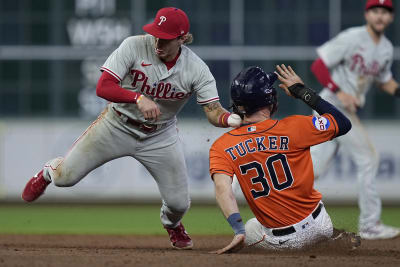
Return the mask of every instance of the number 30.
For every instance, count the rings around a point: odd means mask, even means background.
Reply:
[[[289,188],[293,183],[293,177],[285,155],[283,154],[275,154],[275,155],[268,157],[265,164],[269,173],[269,176],[272,182],[272,185],[275,190],[280,191]],[[257,173],[256,177],[251,178],[252,184],[261,183],[263,190],[259,191],[252,189],[251,193],[255,199],[260,198],[258,197],[268,196],[270,192],[270,187],[266,178],[262,165],[258,161],[255,161],[239,166],[242,175],[245,175],[250,169],[255,169]],[[273,163],[279,161],[282,165],[286,179],[283,183],[279,183],[279,182]]]

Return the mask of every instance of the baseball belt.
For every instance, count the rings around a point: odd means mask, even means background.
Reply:
[[[275,236],[283,236],[291,234],[297,231],[295,229],[293,226],[289,226],[289,227],[278,229],[274,229],[272,230],[272,234]],[[323,205],[322,203],[319,203],[318,207],[312,212],[312,215],[313,219],[316,219],[320,213],[322,209]]]
[[[162,124],[152,124],[154,125],[145,124],[139,121],[133,119],[120,112],[113,107],[114,111],[118,114],[118,116],[122,118],[125,122],[130,124],[138,128],[144,132],[149,133],[151,133],[161,128],[166,125],[166,123]]]

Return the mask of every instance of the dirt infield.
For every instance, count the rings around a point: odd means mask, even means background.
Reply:
[[[183,251],[173,250],[170,246],[167,236],[135,236],[61,235],[0,235],[0,266],[27,266],[31,267],[48,266],[60,267],[65,266],[94,266],[98,267],[127,266],[194,266],[198,267],[209,266],[303,266],[341,266],[400,266],[400,238],[383,241],[363,241],[359,248],[352,251],[343,248],[339,245],[320,246],[307,251],[287,252],[264,252],[245,249],[236,254],[219,255],[209,254],[208,252],[223,246],[232,239],[228,236],[192,236],[195,246],[193,250]]]

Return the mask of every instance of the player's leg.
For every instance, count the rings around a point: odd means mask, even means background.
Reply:
[[[245,241],[246,246],[250,247],[261,248],[274,249],[274,247],[269,245],[269,243],[265,241],[267,236],[264,230],[264,226],[255,218],[251,218],[253,219],[248,220],[245,225],[246,236]]]
[[[324,205],[323,205],[320,212],[316,218],[314,218],[314,223],[310,229],[309,229],[307,234],[308,238],[307,237],[304,239],[304,243],[303,246],[309,245],[308,244],[310,238],[311,240],[311,244],[314,244],[320,241],[324,241],[328,240],[332,237],[333,233],[333,225],[330,217],[326,210]]]
[[[377,153],[367,134],[365,129],[356,115],[347,114],[352,124],[352,130],[340,139],[340,141],[345,151],[350,154],[357,167],[357,177],[359,185],[359,199],[358,199],[360,210],[359,226],[362,228],[374,225],[379,221],[381,210],[381,201],[376,189],[376,176],[379,162],[379,158]]]
[[[341,137],[339,140],[346,152],[349,152],[357,167],[357,178],[359,186],[359,197],[358,201],[360,210],[359,227],[361,238],[371,239],[392,238],[400,233],[398,229],[393,229],[380,223],[381,209],[381,200],[376,187],[376,177],[379,164],[379,156],[374,147],[364,127],[357,116],[348,114],[348,116],[352,124],[352,130],[347,134]]]
[[[75,142],[65,156],[53,159],[46,163],[44,168],[37,177],[32,178],[28,183],[23,193],[23,198],[27,201],[32,201],[39,197],[44,191],[48,183],[53,182],[57,186],[65,187],[72,186],[78,182],[91,171],[108,161],[128,154],[128,151],[124,151],[127,147],[126,143],[121,135],[125,134],[111,125],[105,117],[106,110],[98,118]]]
[[[315,146],[312,146],[310,149],[313,165],[314,175],[315,179],[318,179],[319,177],[324,175],[328,169],[333,159],[337,152],[339,147],[338,143],[336,139],[333,140],[329,141],[328,141]]]
[[[181,219],[189,208],[190,204],[190,200],[188,190],[188,177],[182,145],[177,133],[177,130],[173,124],[168,130],[158,135],[139,142],[138,150],[134,157],[143,164],[154,178],[158,186],[162,200],[162,204],[160,216],[162,223],[170,235],[172,245],[176,248],[191,248],[193,245],[191,240],[185,231],[181,223]]]

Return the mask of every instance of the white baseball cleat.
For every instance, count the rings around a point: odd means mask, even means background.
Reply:
[[[368,228],[360,230],[360,232],[359,233],[362,239],[371,240],[386,239],[390,239],[400,235],[400,228],[398,228],[382,224],[383,223],[379,222],[375,226]]]

